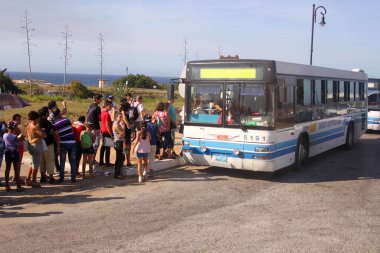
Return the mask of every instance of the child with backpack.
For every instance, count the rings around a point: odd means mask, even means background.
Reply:
[[[89,174],[92,178],[95,176],[93,172],[93,162],[95,151],[93,145],[93,141],[94,143],[95,136],[92,131],[93,129],[93,124],[87,122],[86,129],[81,132],[80,138],[80,142],[82,150],[83,155],[82,172],[82,179],[85,179],[85,176],[86,164],[89,164]]]

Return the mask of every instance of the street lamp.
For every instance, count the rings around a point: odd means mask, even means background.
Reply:
[[[321,19],[320,25],[323,27],[326,24],[325,19],[325,15],[327,12],[325,7],[323,6],[319,6],[316,8],[315,9],[315,4],[313,4],[312,21],[312,25],[311,42],[310,59],[310,65],[312,65],[313,50],[313,46],[314,28],[314,23],[316,23],[316,19],[317,11],[320,7],[323,11],[323,12],[321,11],[322,18]]]

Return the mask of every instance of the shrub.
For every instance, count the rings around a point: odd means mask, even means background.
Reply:
[[[94,95],[92,91],[91,91],[84,85],[80,82],[76,80],[72,80],[70,83],[69,89],[72,97],[85,98],[90,98]]]
[[[32,94],[35,95],[40,95],[44,93],[43,89],[37,84],[33,83],[32,84]],[[18,87],[21,91],[21,93],[25,93],[29,94],[30,92],[30,87],[29,83],[21,83],[23,84],[18,84]]]

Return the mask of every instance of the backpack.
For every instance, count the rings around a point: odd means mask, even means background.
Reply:
[[[81,147],[84,149],[86,149],[90,148],[93,144],[92,138],[90,133],[88,132],[83,132],[83,133],[80,138],[81,143]]]
[[[135,106],[131,106],[129,110],[129,118],[131,121],[135,121],[137,120],[139,116],[138,107],[141,103],[139,103]]]

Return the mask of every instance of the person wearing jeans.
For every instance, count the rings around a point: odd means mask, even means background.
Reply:
[[[60,160],[60,178],[59,182],[63,182],[64,180],[65,165],[66,159],[66,154],[68,154],[71,172],[71,182],[76,183],[76,170],[75,153],[76,149],[75,138],[70,120],[61,116],[59,108],[55,108],[53,111],[54,115],[56,118],[54,125],[54,130],[58,132],[60,141],[59,142],[60,147],[58,148]]]
[[[100,152],[100,161],[99,165],[101,166],[104,165],[104,153],[105,155],[106,167],[111,166],[110,159],[110,148],[109,146],[105,146],[106,140],[105,142],[105,138],[109,138],[113,139],[112,122],[109,112],[112,108],[112,104],[109,100],[105,100],[104,107],[101,112],[101,132],[103,137],[103,141],[102,146]]]
[[[69,162],[71,170],[71,182],[75,183],[76,181],[76,165],[75,158],[76,148],[76,144],[74,143],[61,143],[60,146],[60,182],[63,182],[64,180],[65,165],[66,159],[66,154],[68,154]]]
[[[114,177],[118,179],[122,179],[124,178],[121,174],[121,169],[124,162],[123,146],[125,133],[125,125],[123,121],[123,114],[118,111],[115,111],[115,119],[116,119],[113,125],[114,144],[114,148],[116,152],[115,171],[115,173]]]

